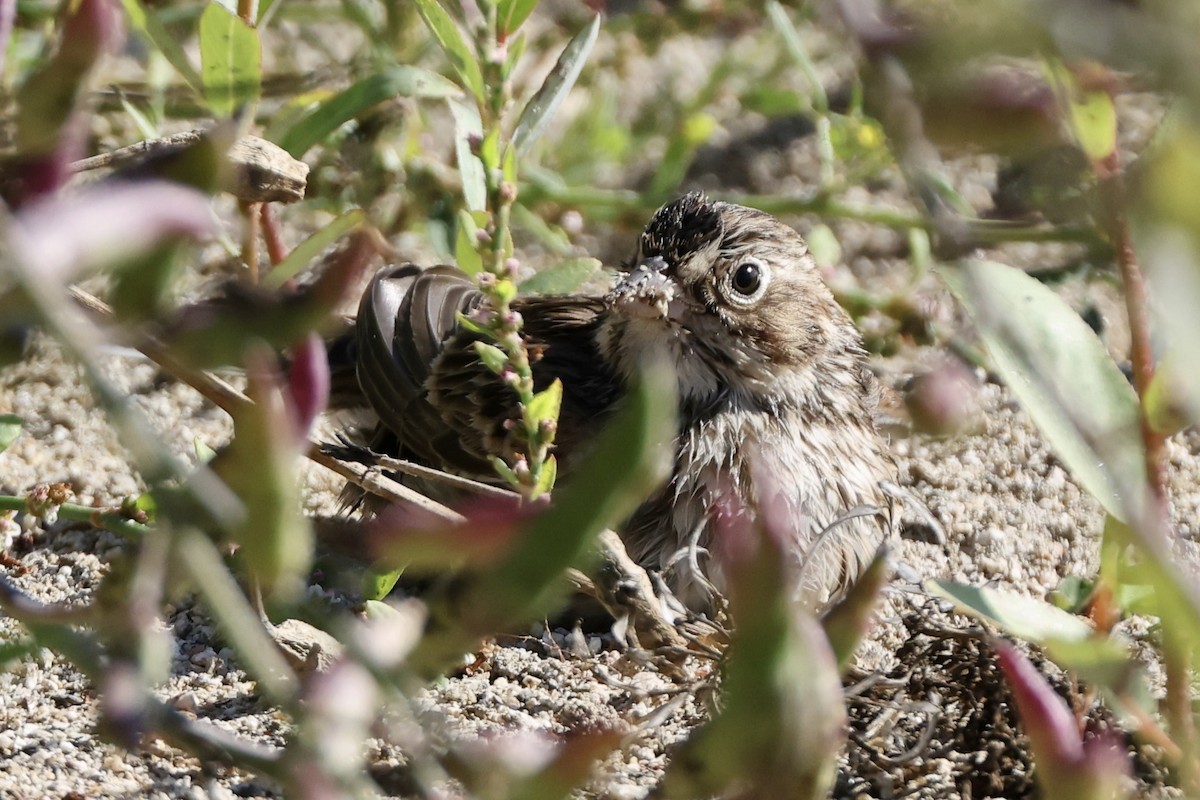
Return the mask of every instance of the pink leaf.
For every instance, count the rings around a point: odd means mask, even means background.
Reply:
[[[78,275],[136,255],[172,237],[181,236],[203,237],[213,232],[215,225],[207,197],[192,189],[163,181],[147,181],[132,183],[102,183],[69,197],[46,199],[21,211],[12,230],[12,246],[17,256],[33,268],[30,272],[54,283],[68,283]]]
[[[288,374],[289,404],[296,422],[298,439],[302,440],[306,438],[314,420],[325,408],[329,401],[331,382],[328,360],[323,341],[316,333],[311,333],[292,349],[290,370]]]

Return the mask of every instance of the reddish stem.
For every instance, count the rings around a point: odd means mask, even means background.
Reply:
[[[269,261],[274,266],[282,262],[288,254],[288,250],[283,241],[281,228],[273,206],[269,204],[263,204],[261,211],[261,221],[263,237],[265,242]]]
[[[1131,335],[1131,357],[1135,386],[1141,406],[1140,430],[1145,452],[1145,469],[1150,492],[1151,507],[1139,523],[1156,529],[1163,544],[1170,529],[1167,501],[1167,482],[1164,454],[1165,437],[1151,427],[1144,403],[1154,372],[1146,282],[1138,264],[1125,211],[1123,185],[1118,154],[1115,150],[1095,165],[1109,234],[1121,274]],[[1172,736],[1184,755],[1180,762],[1184,789],[1197,790],[1197,733],[1192,713],[1191,688],[1191,655],[1189,649],[1178,641],[1171,628],[1164,626],[1165,641],[1163,651],[1166,691],[1165,706]]]

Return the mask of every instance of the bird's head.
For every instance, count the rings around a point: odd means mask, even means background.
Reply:
[[[804,376],[833,347],[839,351],[858,348],[858,334],[821,279],[805,242],[796,232],[767,213],[736,205],[711,201],[694,192],[659,209],[643,231],[637,257],[608,297],[612,312],[601,344],[620,371],[631,374],[648,358],[664,358],[676,368],[683,397],[695,400],[733,393],[774,401],[774,393],[794,391],[787,379]]]

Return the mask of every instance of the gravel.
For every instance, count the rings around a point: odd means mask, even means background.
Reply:
[[[976,388],[982,426],[971,434],[939,439],[914,434],[894,440],[904,483],[917,494],[946,532],[940,545],[914,514],[906,513],[906,531],[896,550],[902,578],[942,578],[1045,596],[1066,575],[1088,576],[1095,571],[1102,511],[1071,479],[1003,387],[984,382]],[[468,740],[510,730],[551,737],[608,730],[623,735],[625,744],[605,761],[585,794],[597,797],[643,797],[661,774],[671,748],[705,717],[704,694],[688,690],[711,679],[709,664],[690,664],[686,680],[673,680],[646,668],[630,655],[607,650],[581,657],[564,656],[565,631],[553,647],[532,636],[485,647],[472,667],[423,691],[416,706],[437,723],[446,741]],[[274,796],[272,786],[251,776],[207,766],[158,741],[135,754],[103,741],[96,731],[97,690],[60,657],[44,650],[13,662],[0,676],[0,795],[17,797],[57,796],[122,797]],[[39,338],[24,361],[0,372],[0,411],[18,412],[30,422],[18,442],[2,456],[4,492],[22,491],[38,481],[63,480],[74,483],[82,501],[112,502],[141,488],[99,411],[55,346]],[[290,722],[264,702],[206,615],[190,596],[172,598],[162,618],[170,640],[169,674],[156,691],[176,708],[258,741],[282,745]],[[947,676],[965,662],[984,676],[994,675],[988,648],[930,639],[930,629],[971,627],[900,580],[881,612],[881,622],[859,656],[860,670],[910,676],[919,668],[931,684],[956,685]],[[48,531],[33,527],[17,538],[6,573],[22,590],[47,603],[86,604],[127,546],[111,533],[60,523]],[[921,797],[987,796],[972,776],[978,767],[969,754],[1001,752],[1027,765],[1013,729],[969,725],[945,707],[938,732],[959,754],[921,760],[919,769],[872,771],[858,742],[848,749],[838,790],[848,795],[882,790],[888,781],[927,786]],[[111,356],[110,372],[180,457],[190,459],[195,437],[214,447],[229,437],[228,422],[186,388],[162,378],[154,367],[123,353]],[[1194,559],[1200,461],[1200,434],[1186,433],[1168,443],[1174,507],[1182,532],[1177,546],[1185,557]],[[380,786],[403,793],[404,757],[393,744],[373,739],[367,758]],[[339,482],[322,469],[308,468],[306,505],[318,511],[332,508]],[[15,621],[0,616],[0,641],[15,641],[25,635]],[[1017,796],[1032,785],[1027,781],[993,786],[996,796]],[[985,697],[1004,698],[999,679],[971,689]],[[866,730],[874,720],[854,704],[855,730]],[[872,747],[910,748],[912,740],[902,738]],[[903,378],[901,367],[884,364],[881,372]]]

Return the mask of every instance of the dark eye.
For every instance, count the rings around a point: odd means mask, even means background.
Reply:
[[[753,295],[758,289],[762,280],[762,268],[758,263],[747,261],[738,266],[732,277],[731,282],[732,287],[739,293],[746,296]]]

